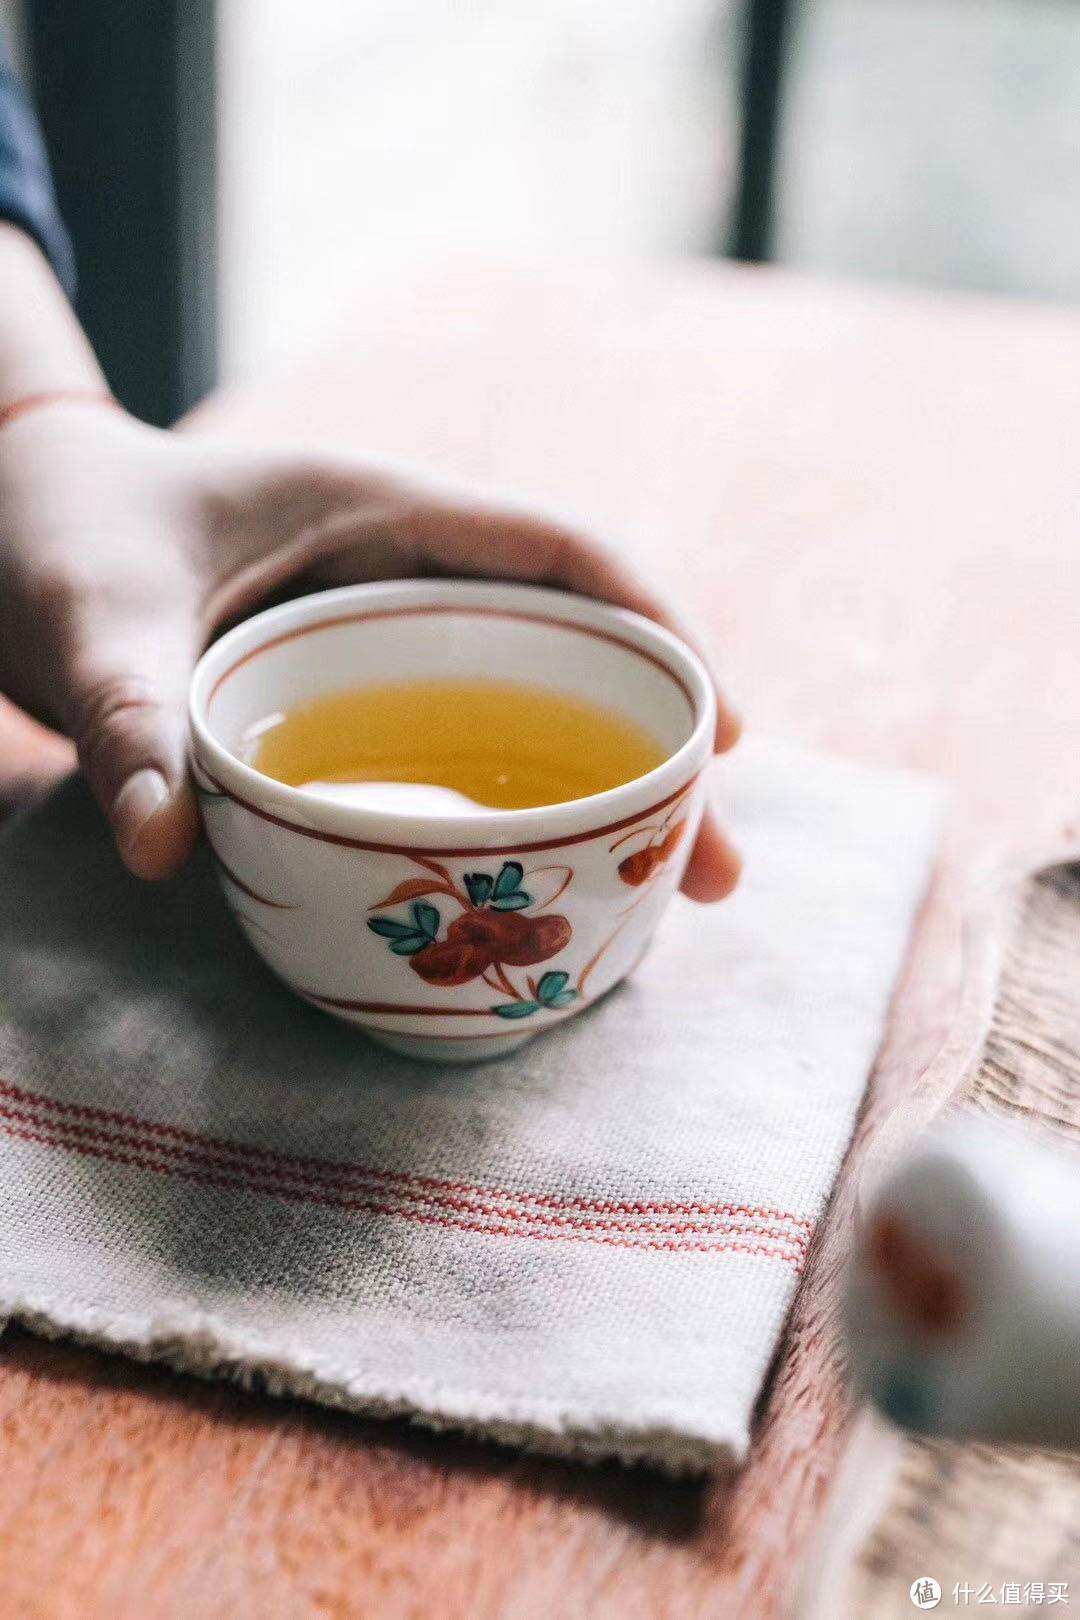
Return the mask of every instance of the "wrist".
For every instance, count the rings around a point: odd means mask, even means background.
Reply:
[[[0,407],[33,394],[64,390],[98,392],[106,390],[105,378],[51,266],[38,246],[20,227],[0,221],[0,283],[5,291],[0,313]]]

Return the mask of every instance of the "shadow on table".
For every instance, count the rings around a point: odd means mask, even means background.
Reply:
[[[179,1377],[167,1369],[140,1364],[68,1344],[39,1340],[21,1328],[12,1328],[0,1339],[0,1367],[30,1376],[58,1401],[69,1391],[88,1400],[111,1393],[151,1403],[159,1415],[154,1446],[167,1449],[174,1418],[208,1421],[231,1433],[231,1455],[249,1439],[257,1444],[282,1431],[317,1451],[320,1478],[337,1464],[352,1481],[360,1468],[376,1483],[389,1521],[397,1511],[415,1512],[430,1489],[433,1509],[456,1484],[505,1482],[514,1491],[603,1512],[641,1533],[673,1543],[691,1542],[701,1531],[710,1494],[708,1481],[674,1481],[648,1469],[609,1464],[584,1466],[526,1454],[515,1449],[449,1434],[434,1434],[404,1420],[370,1421],[289,1400],[263,1401],[258,1394],[226,1384]],[[397,1471],[400,1464],[409,1464],[407,1479]],[[395,1504],[395,1482],[401,1486],[401,1500]]]

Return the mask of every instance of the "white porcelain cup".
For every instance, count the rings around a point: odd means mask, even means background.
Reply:
[[[300,598],[246,620],[211,646],[194,672],[190,704],[192,766],[206,830],[228,900],[252,946],[295,992],[394,1049],[438,1061],[467,1061],[501,1054],[583,1010],[624,977],[638,961],[680,880],[703,811],[705,767],[713,750],[716,699],[701,661],[672,634],[639,616],[567,593],[511,584],[425,580],[359,585]],[[365,682],[474,676],[531,683],[598,703],[643,724],[667,750],[663,764],[638,779],[587,798],[524,810],[463,809],[437,815],[361,807],[269,779],[239,757],[249,727],[297,703]]]

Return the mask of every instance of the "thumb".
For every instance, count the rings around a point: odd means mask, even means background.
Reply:
[[[81,770],[110,824],[122,859],[136,876],[154,880],[172,875],[188,856],[197,836],[197,811],[186,768],[187,737],[186,696],[195,643],[194,627],[159,627],[156,647],[139,646],[139,638],[110,637],[105,646],[86,648],[70,688],[66,726],[76,744]]]

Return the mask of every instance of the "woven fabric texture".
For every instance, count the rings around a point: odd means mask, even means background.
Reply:
[[[758,741],[717,771],[717,789],[747,859],[738,895],[717,909],[676,902],[634,979],[573,1021],[499,1062],[446,1070],[397,1059],[289,995],[254,957],[228,915],[205,854],[168,886],[142,886],[123,873],[83,788],[74,781],[0,835],[0,1316],[198,1373],[219,1374],[367,1413],[402,1414],[572,1456],[614,1455],[679,1471],[729,1467],[745,1455],[752,1413],[854,1122],[936,845],[941,796],[928,782]]]

